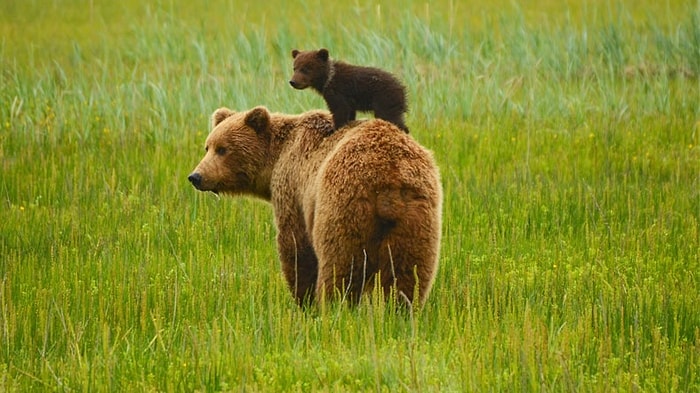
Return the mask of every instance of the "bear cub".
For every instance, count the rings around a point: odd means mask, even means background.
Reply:
[[[392,122],[408,134],[409,130],[404,121],[404,114],[407,110],[407,101],[405,88],[398,79],[388,72],[377,68],[352,65],[344,62],[330,59],[328,49],[305,51],[294,50],[292,51],[294,73],[289,83],[293,87],[300,90],[311,87],[323,96],[333,117],[334,126],[336,130],[356,119],[356,111],[373,111],[376,118]]]

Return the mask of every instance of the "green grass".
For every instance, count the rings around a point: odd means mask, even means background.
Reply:
[[[601,2],[408,2],[388,0],[379,4],[279,1],[242,5],[224,2],[46,2],[9,0],[0,6],[0,391],[700,391],[700,8],[692,2],[613,1]],[[262,103],[274,111],[293,113],[326,106],[318,95],[289,88],[292,48],[328,47],[334,57],[361,64],[379,65],[401,76],[411,93],[408,123],[416,140],[434,151],[441,168],[445,196],[441,266],[429,303],[411,316],[396,312],[380,302],[306,310],[297,308],[282,279],[275,248],[275,231],[270,206],[256,200],[223,198],[196,192],[185,178],[202,156],[209,115],[220,105],[243,110]]]

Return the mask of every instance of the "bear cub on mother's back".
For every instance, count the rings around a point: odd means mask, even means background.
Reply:
[[[356,119],[356,111],[373,111],[376,118],[384,119],[395,124],[408,134],[409,130],[404,121],[404,114],[407,110],[406,95],[405,88],[398,79],[391,74],[378,68],[357,66],[330,59],[328,49],[305,51],[295,50],[292,51],[294,72],[289,84],[296,89],[304,89],[311,87],[323,96],[333,117],[335,130]]]

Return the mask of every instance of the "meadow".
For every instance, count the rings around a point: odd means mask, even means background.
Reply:
[[[700,3],[680,0],[510,1],[382,1],[374,3],[271,0],[263,3],[227,1],[6,1],[0,3],[0,391],[372,391],[468,392],[473,391],[700,392]],[[409,89],[411,135],[434,153],[441,169],[444,201],[440,270],[427,305],[408,314],[368,300],[353,309],[342,304],[304,310],[296,306],[280,274],[271,207],[259,199],[223,198],[193,190],[186,178],[203,154],[210,113],[220,106],[243,110],[261,104],[277,112],[297,113],[326,106],[319,95],[290,88],[291,49],[330,48],[331,56],[357,64],[381,66],[399,76]]]

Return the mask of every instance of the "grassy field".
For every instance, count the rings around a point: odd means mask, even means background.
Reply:
[[[376,4],[311,1],[234,2],[174,1],[0,1],[0,391],[599,391],[700,392],[700,5],[690,1],[491,1],[383,1]],[[378,303],[365,302],[356,308],[298,309],[284,284],[278,264],[271,208],[260,200],[223,198],[194,191],[185,178],[202,156],[209,116],[219,105],[243,110],[262,103],[274,111],[294,113],[326,106],[320,96],[290,88],[291,48],[329,47],[332,56],[355,63],[381,66],[399,75],[408,86],[411,106],[407,121],[414,138],[434,152],[441,168],[445,196],[440,270],[428,304],[410,316],[395,312]]]

